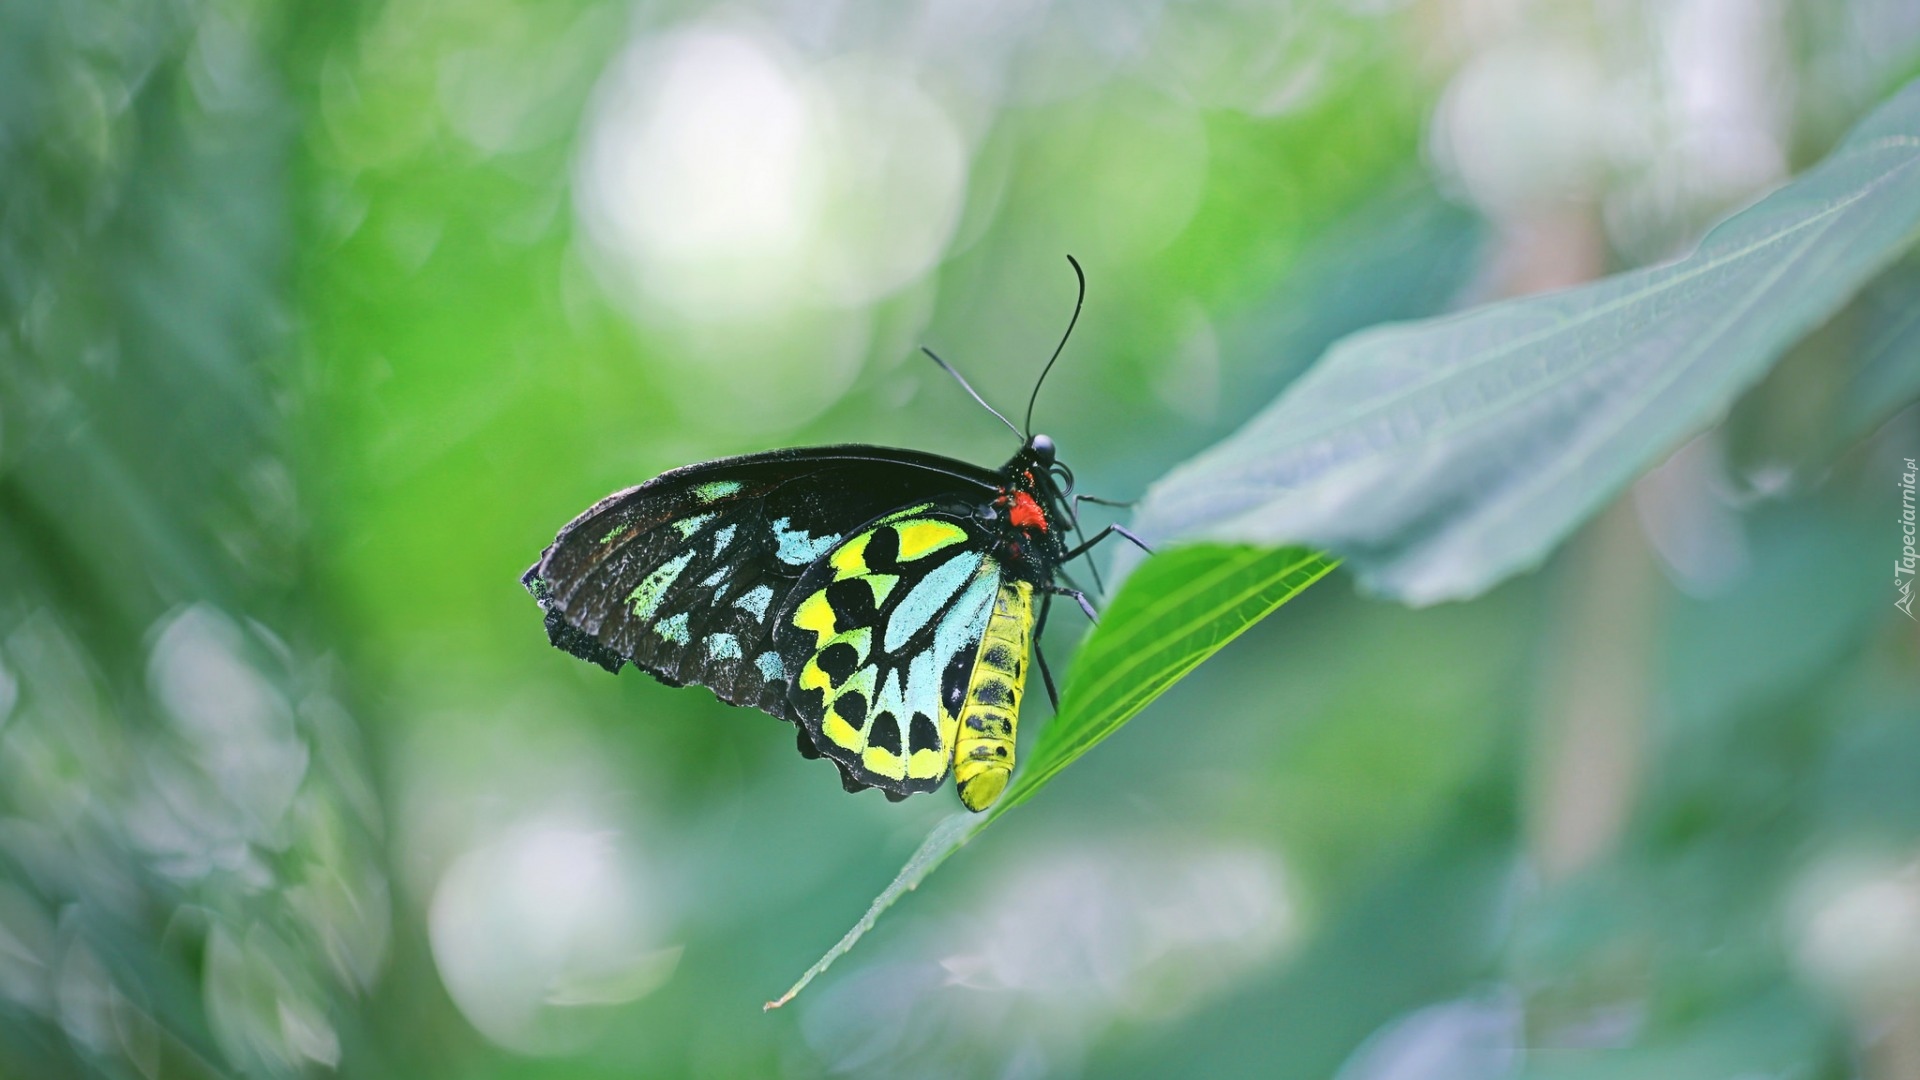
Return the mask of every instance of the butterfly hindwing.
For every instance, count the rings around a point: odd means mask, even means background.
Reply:
[[[950,459],[904,451],[850,446],[778,452],[712,462],[671,472],[602,500],[568,525],[522,580],[543,605],[552,644],[613,671],[628,661],[673,685],[708,685],[722,700],[792,719],[787,686],[795,669],[775,631],[805,574],[864,524],[906,505],[960,506],[979,501],[994,482],[992,474]]]
[[[773,630],[783,663],[792,680],[787,699],[794,719],[812,736],[815,746],[839,763],[849,783],[881,787],[898,796],[933,789],[943,781],[952,762],[958,716],[1004,571],[991,553],[991,539],[970,516],[923,502],[889,513],[845,537],[808,570],[794,587],[790,606]]]

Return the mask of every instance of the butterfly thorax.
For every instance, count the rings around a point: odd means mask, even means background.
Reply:
[[[994,499],[975,513],[999,538],[996,554],[1009,569],[1022,578],[1043,585],[1052,583],[1053,569],[1065,554],[1057,508],[1062,499],[1050,471],[1052,465],[1051,442],[1042,443],[1047,453],[1037,453],[1031,440],[1000,470],[1001,483]]]

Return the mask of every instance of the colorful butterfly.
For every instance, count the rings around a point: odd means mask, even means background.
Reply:
[[[849,792],[877,786],[894,800],[939,787],[951,768],[963,805],[982,812],[1002,794],[1014,768],[1016,727],[1031,644],[1055,707],[1058,693],[1036,645],[1054,595],[1071,596],[1093,617],[1084,592],[1054,583],[1062,566],[1113,533],[1141,542],[1124,528],[1110,525],[1074,546],[1080,502],[1110,502],[1072,494],[1073,473],[1057,460],[1053,440],[1014,428],[1023,445],[998,472],[924,452],[859,445],[784,450],[689,465],[603,499],[565,526],[522,580],[544,610],[552,644],[614,672],[627,661],[670,685],[703,684],[729,704],[751,706],[796,723],[801,754],[833,759]],[[1029,398],[1028,425],[1040,385],[1067,341],[1064,335]],[[927,353],[1008,426],[949,365]]]

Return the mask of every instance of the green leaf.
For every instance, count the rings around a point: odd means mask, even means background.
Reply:
[[[1543,560],[1558,542],[1641,472],[1713,421],[1791,345],[1830,317],[1913,243],[1920,223],[1920,81],[1875,110],[1822,164],[1715,228],[1688,258],[1562,292],[1495,303],[1460,315],[1378,329],[1345,339],[1248,426],[1152,485],[1134,523],[1150,540],[1198,539],[1248,543],[1309,543],[1345,554],[1369,589],[1415,604],[1472,596]]]
[[[1032,797],[1063,769],[1120,728],[1138,712],[1226,644],[1334,568],[1338,562],[1306,549],[1201,546],[1174,550],[1147,562],[1137,577],[1126,584],[1080,650],[1063,691],[1061,712],[1045,729],[1007,793],[987,816],[995,820]]]
[[[1837,449],[1865,435],[1920,398],[1920,259],[1908,257],[1862,293],[1864,346],[1853,360],[1852,375],[1844,394],[1841,417],[1833,436]]]
[[[1080,650],[1063,692],[1060,712],[1044,730],[1004,797],[987,814],[958,813],[942,820],[853,928],[778,999],[767,1003],[768,1010],[786,1004],[870,930],[884,911],[981,830],[1034,796],[1065,768],[1110,735],[1207,658],[1335,567],[1338,562],[1305,549],[1198,546],[1173,550],[1150,559],[1127,582]]]

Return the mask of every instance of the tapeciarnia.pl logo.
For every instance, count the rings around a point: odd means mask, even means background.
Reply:
[[[1896,607],[1912,619],[1916,618],[1912,609],[1914,576],[1916,571],[1916,518],[1915,497],[1916,461],[1912,457],[1904,460],[1904,471],[1901,476],[1902,509],[1900,518],[1903,544],[1901,557],[1895,562]]]

